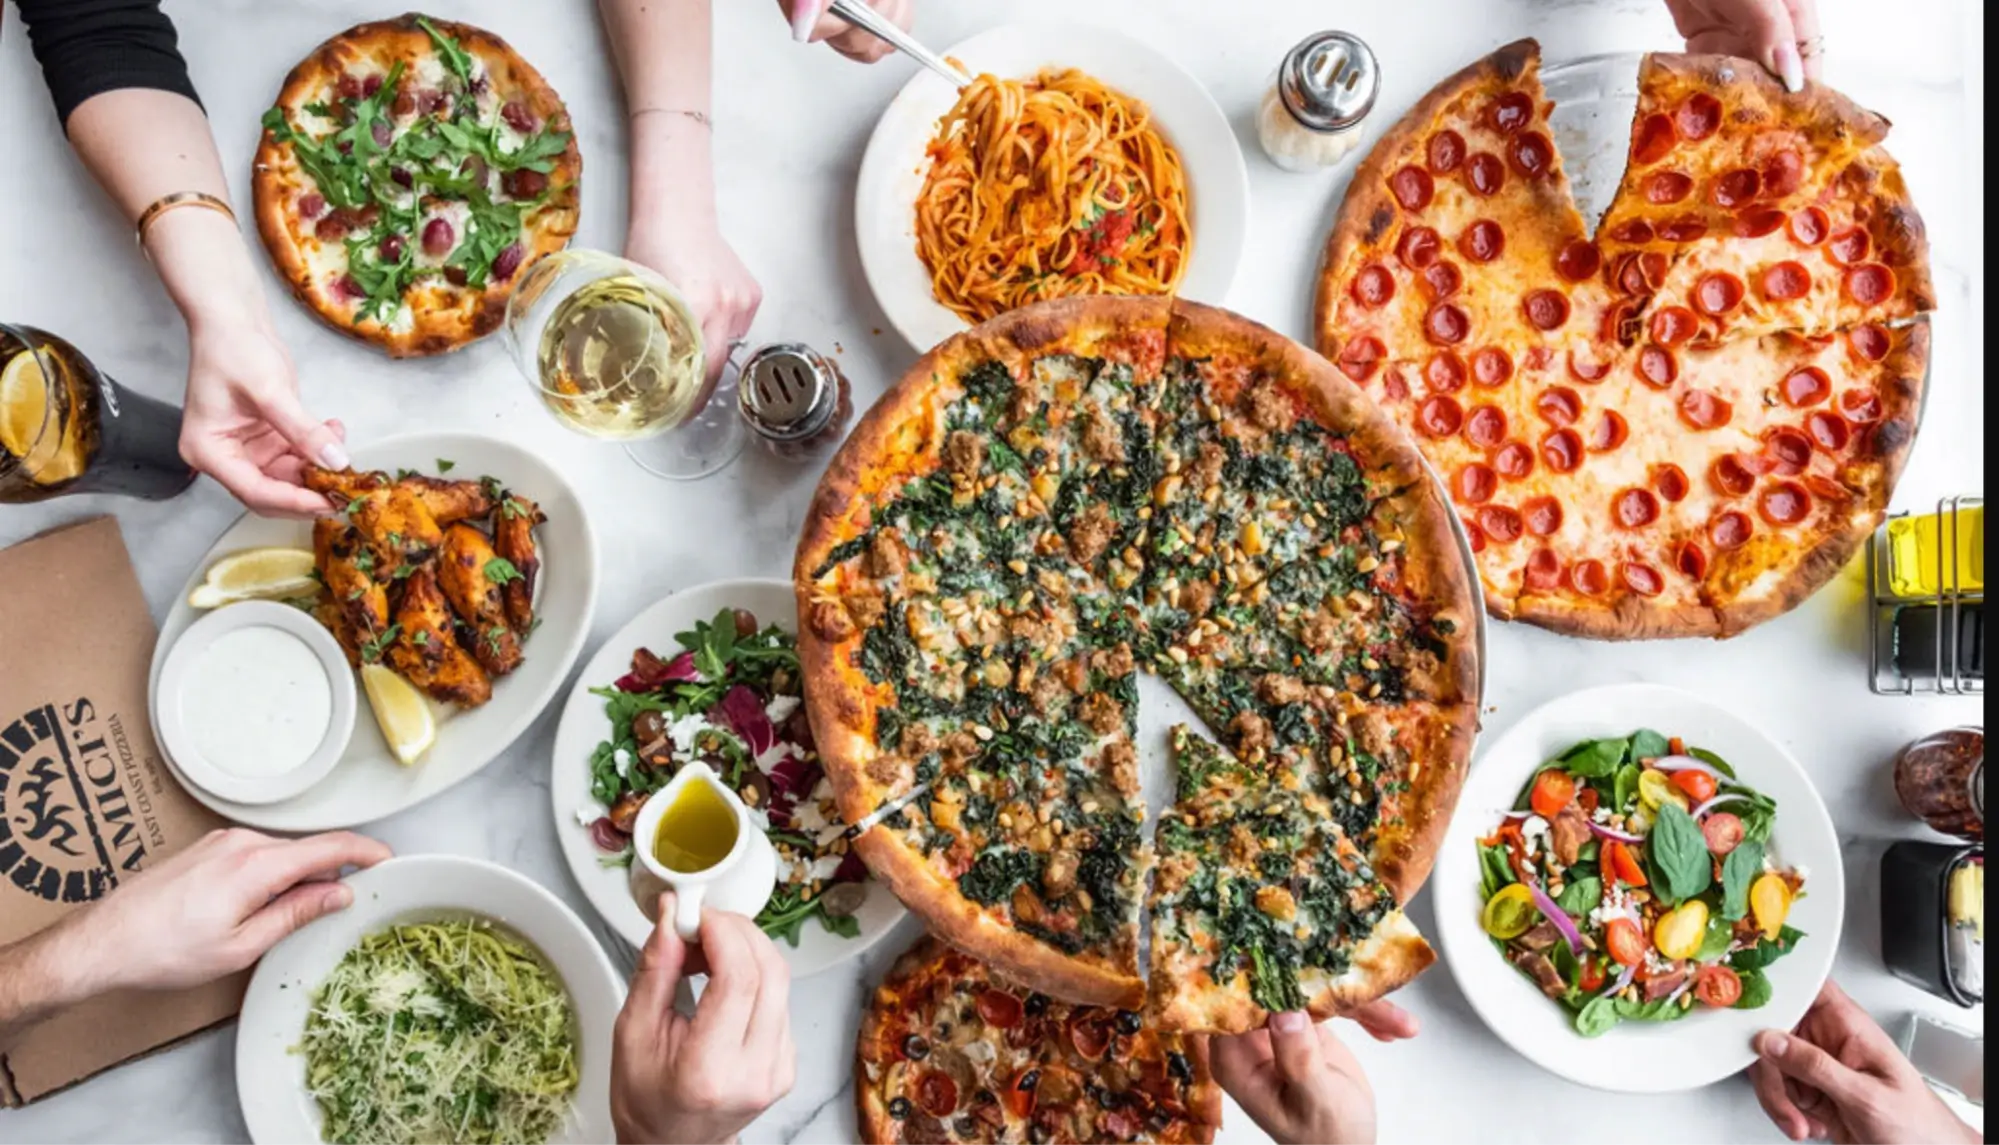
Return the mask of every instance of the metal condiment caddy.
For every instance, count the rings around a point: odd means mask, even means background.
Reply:
[[[1982,496],[1951,496],[1938,501],[1934,552],[1937,568],[1935,591],[1911,595],[1894,591],[1889,530],[1896,519],[1910,516],[1906,513],[1891,514],[1867,539],[1866,576],[1869,677],[1870,690],[1881,695],[1983,695],[1983,586],[1969,587],[1966,571],[1960,564],[1971,509],[1982,509]],[[1934,632],[1933,648],[1926,658],[1918,649],[1898,647],[1913,631]]]

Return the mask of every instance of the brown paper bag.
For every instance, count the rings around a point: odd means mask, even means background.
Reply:
[[[33,934],[112,891],[121,881],[193,842],[223,822],[187,795],[159,756],[148,718],[148,675],[156,632],[115,519],[101,516],[0,550],[0,946]],[[246,973],[183,993],[125,993],[101,997],[54,1016],[23,1034],[0,1058],[0,1104],[19,1106],[233,1016],[248,982]]]

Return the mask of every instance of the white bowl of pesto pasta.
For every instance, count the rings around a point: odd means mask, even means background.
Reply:
[[[1430,878],[1442,956],[1471,1006],[1503,1041],[1540,1066],[1571,1081],[1614,1092],[1659,1093],[1699,1088],[1738,1073],[1755,1060],[1750,1038],[1761,1028],[1790,1029],[1801,1019],[1831,971],[1842,928],[1845,893],[1842,857],[1833,823],[1803,766],[1768,733],[1713,700],[1665,686],[1633,683],[1597,687],[1561,696],[1528,713],[1478,752]],[[1689,1006],[1682,1021],[1622,1021],[1594,1037],[1582,1034],[1568,1012],[1504,957],[1482,925],[1481,840],[1494,832],[1545,762],[1567,758],[1584,741],[1608,741],[1630,736],[1647,728],[1726,761],[1740,782],[1774,801],[1766,852],[1771,862],[1806,875],[1803,891],[1790,905],[1786,925],[1802,933],[1789,953],[1760,967],[1769,988],[1756,1008]]]
[[[624,983],[585,924],[554,895],[521,875],[487,862],[453,855],[398,857],[345,879],[355,894],[352,906],[308,925],[274,947],[259,963],[242,1005],[236,1040],[236,1082],[249,1136],[261,1145],[342,1139],[461,1141],[483,1132],[488,1140],[588,1142],[612,1140],[609,1100],[611,1033],[625,994]],[[435,1101],[415,1096],[420,1085],[442,1093]]]

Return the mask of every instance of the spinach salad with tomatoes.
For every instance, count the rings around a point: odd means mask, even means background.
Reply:
[[[1723,757],[1647,728],[1625,737],[1583,741],[1541,765],[1499,827],[1479,841],[1483,929],[1504,957],[1567,1011],[1582,1036],[1597,1037],[1624,1020],[1673,1021],[1701,1008],[1758,1008],[1769,1001],[1772,989],[1764,968],[1794,949],[1804,934],[1785,924],[1793,903],[1802,893],[1806,871],[1773,863],[1769,850],[1777,804],[1741,780]]]

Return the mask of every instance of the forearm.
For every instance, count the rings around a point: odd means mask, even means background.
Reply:
[[[712,0],[599,0],[607,33],[614,49],[626,97],[630,150],[630,217],[633,228],[695,224],[713,226],[716,211],[712,155]]]
[[[40,1020],[114,986],[109,981],[100,981],[85,931],[88,909],[36,934],[0,948],[0,1050],[10,1045],[20,1034]]]

